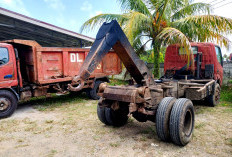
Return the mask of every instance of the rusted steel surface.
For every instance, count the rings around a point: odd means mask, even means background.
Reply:
[[[207,92],[205,91],[198,92],[196,91],[200,88],[194,87],[196,88],[190,87],[192,88],[187,88],[185,89],[186,97],[187,98],[191,100],[200,100],[204,99],[207,95]]]
[[[79,70],[87,56],[90,50],[91,49],[77,48],[53,48],[41,47],[38,43],[34,41],[20,40],[8,40],[10,41],[3,41],[12,45],[11,49],[15,48],[18,50],[20,59],[22,77],[29,82],[39,84],[41,85],[46,84],[71,81],[73,77],[77,75]],[[113,75],[121,73],[121,62],[117,55],[114,51],[110,51],[96,67],[96,70],[92,73],[91,78],[98,77],[103,77],[109,75]],[[14,64],[14,60],[12,57],[12,64]],[[10,55],[14,56],[14,51]]]
[[[104,23],[101,27],[97,35],[96,39],[91,48],[89,54],[86,58],[83,64],[77,77],[74,78],[72,85],[70,85],[70,89],[75,90],[72,86],[73,85],[78,84],[78,82],[83,82],[84,81],[89,78],[92,73],[97,67],[101,61],[105,56],[110,49],[113,48],[133,78],[136,82],[137,84],[144,85],[151,85],[155,84],[151,74],[150,73],[147,67],[143,61],[139,59],[124,33],[121,28],[117,22],[118,21],[113,21],[110,23]],[[83,83],[81,84],[79,83],[79,86],[75,89],[77,90],[81,90]]]
[[[197,92],[201,92],[214,83],[215,83],[215,80],[212,80],[206,84],[204,84],[206,85],[198,90],[197,91]]]
[[[126,102],[141,103],[145,103],[145,99],[142,97],[145,95],[140,95],[139,93],[139,89],[135,87],[133,88],[132,88],[125,86],[108,86],[110,87],[106,87],[103,94],[103,97],[107,99],[121,101]]]

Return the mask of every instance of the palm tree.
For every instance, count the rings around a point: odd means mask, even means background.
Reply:
[[[159,73],[159,53],[162,45],[178,43],[184,48],[188,62],[188,64],[192,58],[190,41],[197,41],[203,42],[210,41],[215,41],[221,45],[228,47],[230,42],[224,35],[232,34],[232,20],[230,19],[210,14],[211,10],[210,4],[204,3],[193,3],[192,0],[118,0],[123,11],[123,14],[101,14],[94,17],[85,22],[82,26],[81,31],[88,29],[93,30],[96,26],[100,26],[104,22],[109,22],[112,20],[117,20],[123,29],[133,47],[139,52],[143,49],[146,44],[150,42],[154,53],[154,76],[157,77]]]

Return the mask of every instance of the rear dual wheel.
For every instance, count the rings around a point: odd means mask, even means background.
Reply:
[[[129,110],[128,103],[122,102],[118,102],[119,104],[119,108],[115,110],[110,107],[100,107],[102,106],[99,101],[97,108],[97,113],[99,120],[103,123],[107,125],[111,125],[117,127],[118,127],[122,126],[126,124],[128,120],[128,116]],[[110,104],[107,105],[111,106],[113,102],[111,101],[105,101]]]
[[[156,115],[156,128],[158,137],[163,141],[170,141],[169,126],[169,121],[171,112],[173,105],[176,101],[176,98],[172,97],[166,97],[160,102]]]
[[[182,146],[184,146],[189,143],[192,137],[192,135],[194,127],[195,118],[193,105],[191,101],[191,100],[184,98],[180,98],[182,99],[178,99],[173,106],[170,117],[169,127],[170,129],[170,136],[172,141],[176,144]]]
[[[156,119],[156,126],[157,134],[160,139],[164,141],[168,141],[172,140],[173,143],[178,144],[176,145],[184,146],[190,142],[192,135],[194,127],[194,112],[193,105],[191,101],[191,100],[183,98],[177,100],[171,97],[167,97],[163,99],[159,105],[157,112]]]

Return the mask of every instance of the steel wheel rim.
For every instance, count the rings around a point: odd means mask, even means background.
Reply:
[[[0,112],[4,112],[8,110],[10,108],[11,104],[11,102],[6,98],[0,98]]]

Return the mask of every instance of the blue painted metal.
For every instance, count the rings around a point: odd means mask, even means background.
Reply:
[[[13,77],[13,75],[11,74],[7,75],[6,76],[5,74],[4,79],[8,79]]]

